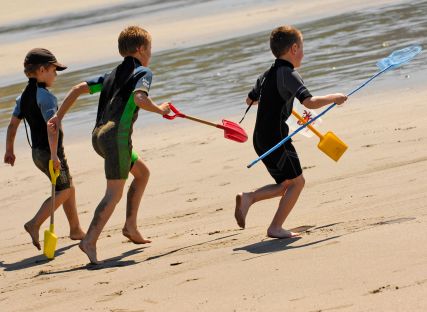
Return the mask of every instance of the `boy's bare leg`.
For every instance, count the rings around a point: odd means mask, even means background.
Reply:
[[[52,201],[50,196],[44,201],[39,210],[33,218],[24,225],[25,230],[30,234],[32,241],[33,245],[39,250],[41,250],[39,239],[39,231],[41,226],[46,219],[48,219],[51,213]],[[55,197],[55,210],[68,198],[69,194],[69,189],[56,192]]]
[[[287,185],[284,183],[279,184],[272,184],[264,186],[252,192],[244,193],[240,193],[236,195],[235,218],[238,224],[241,228],[245,228],[245,222],[246,216],[251,205],[259,201],[276,197],[281,196],[286,192]]]
[[[70,226],[70,239],[75,240],[81,240],[85,236],[85,232],[82,230],[80,225],[76,207],[75,190],[74,186],[72,186],[68,189],[70,190],[69,197],[65,200],[63,204],[63,208]]]
[[[151,241],[143,238],[137,227],[137,216],[140,203],[148,181],[150,172],[148,168],[142,160],[138,159],[134,164],[131,170],[131,172],[134,178],[129,188],[127,196],[127,200],[126,221],[123,229],[122,230],[123,235],[136,244],[141,244],[150,243]]]
[[[278,208],[270,226],[267,231],[267,236],[274,238],[290,238],[298,235],[298,234],[286,230],[281,227],[297,201],[305,183],[304,177],[301,175],[296,178],[292,180],[284,181],[288,185],[286,191],[286,192],[281,199]]]
[[[93,218],[86,235],[81,241],[79,245],[80,249],[87,255],[91,263],[96,264],[102,263],[97,260],[96,243],[102,230],[112,214],[117,204],[121,198],[126,180],[122,179],[118,180],[107,180],[107,187],[106,192],[103,198],[97,207]]]

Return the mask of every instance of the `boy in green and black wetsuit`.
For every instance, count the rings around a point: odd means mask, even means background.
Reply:
[[[130,171],[134,177],[127,195],[127,208],[126,221],[121,233],[138,245],[151,242],[143,238],[137,228],[137,214],[140,202],[149,177],[149,169],[132,149],[132,127],[138,115],[139,108],[163,115],[169,113],[169,103],[157,105],[148,97],[152,77],[152,73],[148,67],[151,57],[151,37],[148,32],[138,26],[130,26],[123,30],[118,38],[119,52],[124,58],[123,62],[110,73],[74,86],[65,99],[57,114],[49,123],[55,130],[66,112],[80,95],[84,93],[95,93],[101,91],[99,102],[95,128],[92,135],[92,141],[95,151],[105,159],[105,173],[107,181],[106,193],[97,208],[86,236],[79,246],[86,253],[92,263],[98,263],[96,251],[96,242],[102,230],[121,198],[126,180]]]
[[[52,86],[56,78],[56,71],[64,71],[67,67],[59,63],[50,51],[38,47],[28,52],[24,61],[24,71],[29,80],[27,85],[21,96],[17,98],[7,133],[6,150],[3,161],[13,166],[15,162],[14,143],[17,129],[22,119],[28,122],[31,134],[32,157],[35,164],[42,172],[50,178],[49,167],[49,161],[52,160],[55,169],[61,169],[56,185],[55,208],[62,204],[70,225],[70,238],[78,240],[83,238],[85,234],[81,229],[76,209],[75,191],[62,144],[63,134],[61,129],[54,135],[48,134],[47,127],[47,121],[57,112],[57,98],[46,88]],[[40,251],[39,230],[42,224],[49,216],[52,204],[50,196],[44,202],[35,216],[23,226],[30,235],[34,244]]]

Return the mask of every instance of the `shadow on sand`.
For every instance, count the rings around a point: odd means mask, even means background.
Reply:
[[[35,256],[25,259],[21,260],[17,262],[8,264],[3,261],[0,261],[0,267],[4,268],[4,271],[13,271],[25,269],[33,267],[47,263],[51,261],[53,261],[48,259],[42,254],[40,255]],[[78,243],[75,243],[56,250],[55,253],[55,257],[57,257],[63,255],[65,251],[72,248],[73,247],[78,245]]]
[[[81,270],[99,270],[109,268],[118,267],[122,267],[132,265],[139,263],[139,262],[132,260],[122,260],[125,258],[139,253],[143,251],[146,247],[140,247],[123,253],[122,255],[104,260],[104,263],[98,265],[88,264],[85,265],[62,270],[42,270],[35,276],[63,273]],[[45,264],[49,262],[55,260],[49,260],[43,255],[39,255],[30,258],[19,261],[19,262],[7,264],[0,260],[0,267],[4,268],[4,271],[13,271],[25,269]],[[76,243],[56,250],[55,257],[62,255],[65,251],[73,247],[79,245]]]
[[[124,267],[134,265],[139,263],[142,261],[128,260],[123,260],[124,258],[141,253],[146,247],[139,247],[132,250],[127,251],[118,256],[107,259],[105,259],[103,263],[99,264],[92,264],[90,263],[85,265],[62,270],[50,270],[44,271],[39,273],[39,275],[48,275],[64,273],[77,271],[84,270],[99,270],[118,267]]]
[[[342,235],[336,235],[334,236],[301,245],[295,246],[289,246],[293,243],[301,239],[301,236],[291,238],[283,239],[270,239],[233,249],[233,251],[246,251],[250,253],[260,255],[255,257],[254,257],[243,260],[244,261],[250,260],[255,258],[273,253],[290,249],[297,249],[306,247],[318,244],[327,241],[335,239]],[[306,225],[291,229],[289,230],[297,233],[312,232],[317,230],[334,226],[339,223],[334,223],[326,225],[318,227],[310,225]]]
[[[243,250],[255,254],[267,254],[286,250],[291,249],[295,249],[302,248],[314,245],[340,237],[341,236],[334,236],[328,238],[316,241],[301,245],[295,246],[288,246],[291,244],[301,239],[301,237],[295,237],[287,239],[273,239],[259,242],[241,247],[232,250],[237,251]]]

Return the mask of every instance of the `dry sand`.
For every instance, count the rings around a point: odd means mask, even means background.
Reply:
[[[121,234],[125,213],[125,200],[121,201],[98,241],[99,258],[108,260],[105,265],[98,267],[87,266],[87,259],[74,242],[67,238],[68,229],[63,211],[58,210],[56,221],[59,238],[56,260],[47,262],[31,244],[22,224],[35,213],[39,204],[49,194],[50,186],[32,164],[28,148],[17,150],[18,159],[14,169],[2,165],[0,225],[2,229],[0,244],[0,303],[3,311],[77,311],[111,311],[389,311],[427,311],[427,251],[426,247],[427,157],[426,147],[427,134],[426,89],[410,87],[411,82],[396,74],[402,87],[380,91],[372,89],[352,98],[344,108],[333,110],[324,119],[321,131],[332,130],[351,147],[337,164],[316,149],[316,139],[297,138],[295,144],[301,157],[307,184],[296,206],[285,224],[287,228],[307,229],[299,239],[275,240],[265,238],[265,231],[277,206],[277,199],[257,203],[249,212],[246,230],[238,229],[233,218],[235,193],[273,182],[261,164],[249,170],[244,166],[256,156],[250,143],[240,144],[224,139],[220,130],[182,120],[165,121],[158,127],[137,129],[134,135],[135,145],[151,169],[151,179],[141,206],[139,221],[141,231],[153,241],[149,246],[138,246],[128,242]],[[87,227],[105,187],[102,161],[91,149],[89,136],[79,142],[70,142],[66,148],[77,191],[78,207],[83,226]],[[402,114],[402,103],[411,103],[411,114]],[[245,125],[250,135],[254,117],[253,111]]]

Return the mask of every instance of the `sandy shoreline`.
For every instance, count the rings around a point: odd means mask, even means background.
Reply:
[[[218,0],[162,12],[158,12],[141,17],[133,17],[106,24],[99,24],[46,34],[42,33],[30,38],[23,38],[17,42],[5,40],[0,43],[2,71],[0,75],[0,85],[6,85],[23,80],[22,69],[22,60],[28,50],[37,46],[46,47],[53,51],[62,62],[68,65],[71,71],[115,61],[119,56],[116,50],[116,43],[118,34],[125,25],[138,24],[148,29],[153,35],[153,52],[180,47],[196,46],[197,45],[267,30],[278,25],[287,23],[291,24],[304,22],[315,19],[370,7],[376,7],[401,2],[394,0],[381,0],[374,2],[366,0],[347,2],[336,0],[322,0],[306,1],[295,4],[291,1],[270,0],[260,4],[248,6],[246,0],[240,0],[231,2],[224,0]],[[86,2],[82,1],[75,1],[56,12],[51,7],[47,14],[58,15],[66,8],[70,9],[83,10]],[[107,6],[111,2],[93,1],[89,8],[99,5]],[[28,10],[22,10],[15,18],[28,16]],[[19,5],[19,1],[15,4],[8,4],[12,6]]]
[[[305,169],[306,188],[286,223],[287,228],[304,227],[309,230],[298,240],[270,240],[265,238],[265,230],[274,212],[277,201],[271,200],[256,204],[250,212],[247,221],[248,227],[243,231],[238,229],[233,218],[235,193],[272,181],[260,165],[248,170],[244,166],[256,156],[250,143],[238,144],[224,139],[218,130],[181,120],[147,129],[137,129],[133,140],[153,173],[139,213],[139,228],[154,242],[148,246],[137,246],[127,242],[120,232],[125,213],[125,200],[121,201],[101,237],[98,245],[100,258],[108,260],[106,265],[96,270],[87,266],[87,257],[66,237],[68,230],[63,212],[56,213],[59,256],[47,264],[30,243],[21,225],[36,211],[34,205],[49,194],[49,184],[32,165],[28,149],[19,150],[16,168],[2,167],[0,220],[2,231],[0,246],[1,259],[0,302],[11,311],[73,311],[77,305],[80,310],[109,311],[266,311],[320,311],[336,310],[351,311],[424,311],[426,307],[427,273],[426,227],[427,215],[425,207],[427,178],[425,142],[427,138],[426,89],[412,87],[410,81],[404,80],[399,89],[369,89],[362,95],[353,97],[347,107],[332,111],[322,125],[322,131],[332,130],[351,147],[337,164],[316,149],[316,139],[296,138],[295,143]],[[66,148],[76,187],[80,217],[84,228],[89,224],[94,208],[104,190],[102,160],[94,154],[89,138],[67,144]],[[254,118],[253,112],[243,124],[251,136]],[[411,103],[411,114],[401,114],[401,102]]]
[[[306,185],[298,202],[285,224],[285,228],[303,231],[300,238],[285,240],[266,239],[265,232],[277,206],[277,199],[263,201],[254,205],[249,212],[245,231],[238,228],[233,217],[235,194],[273,182],[261,163],[248,170],[245,166],[256,157],[251,142],[240,144],[224,139],[220,130],[183,120],[162,121],[151,126],[136,123],[133,144],[151,170],[151,177],[140,208],[138,221],[141,232],[154,242],[143,246],[134,245],[120,234],[126,214],[125,197],[121,200],[98,241],[99,258],[107,260],[103,266],[87,266],[88,259],[68,236],[68,225],[63,211],[59,208],[55,216],[58,239],[57,257],[49,263],[32,245],[22,225],[33,216],[40,203],[50,194],[50,183],[33,165],[30,151],[23,137],[16,143],[16,167],[0,164],[0,256],[0,310],[9,312],[40,311],[112,311],[117,312],[162,311],[371,311],[422,312],[427,310],[427,208],[427,151],[427,119],[425,73],[415,73],[405,77],[406,72],[397,70],[375,81],[375,86],[354,95],[343,108],[333,110],[324,117],[320,132],[333,131],[350,147],[337,164],[317,149],[317,138],[296,137],[294,141],[303,166]],[[102,159],[92,150],[89,133],[76,135],[65,123],[65,149],[76,189],[79,217],[86,230],[105,188]],[[104,46],[94,40],[93,44],[103,49],[98,61],[115,57],[110,46],[117,29],[111,26],[102,38]],[[68,51],[65,43],[57,48],[78,67],[79,55],[88,51]],[[251,138],[255,115],[253,109],[242,124]],[[326,4],[334,4],[337,10],[345,10],[338,0],[324,2],[314,14],[326,13]],[[216,13],[235,17],[240,24],[248,12]],[[211,38],[223,36],[210,29],[200,29],[198,35],[213,33]],[[201,19],[209,25],[210,16],[194,16],[188,23]],[[169,44],[162,33],[159,19],[157,38]],[[277,12],[265,11],[272,18],[266,24],[275,22]],[[316,0],[297,7],[304,8],[321,3]],[[68,35],[75,40],[82,34],[79,30]],[[354,7],[373,5],[366,0]],[[217,30],[231,22],[220,22]],[[22,51],[22,47],[12,46],[11,50]],[[182,22],[179,18],[171,23],[175,26]],[[236,24],[236,33],[245,27]],[[238,116],[223,116],[236,121]],[[379,1],[376,5],[393,1]],[[78,0],[75,5],[84,5]]]

